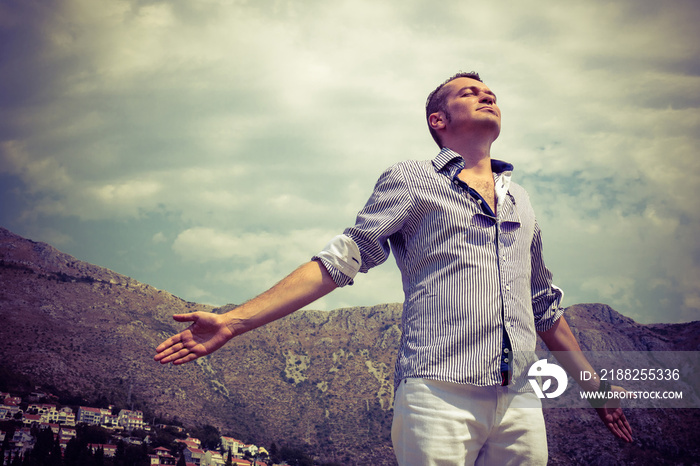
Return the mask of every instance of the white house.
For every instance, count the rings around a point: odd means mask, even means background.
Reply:
[[[189,447],[183,450],[183,454],[187,463],[193,463],[198,466],[202,464],[202,460],[204,459],[205,454],[204,450],[197,448]]]
[[[102,409],[97,408],[80,406],[78,410],[77,422],[81,423],[85,423],[91,425],[100,425],[104,414]]]
[[[144,428],[143,414],[141,411],[121,410],[118,416],[118,424],[123,428],[129,430],[140,429]]]
[[[211,451],[206,451],[204,456],[201,461],[200,466],[225,466],[225,461],[223,457],[219,452]]]
[[[232,456],[236,457],[239,456],[239,449],[244,445],[243,442],[231,437],[221,436],[220,443],[221,441],[221,446],[224,452],[228,452],[229,450],[232,452]]]

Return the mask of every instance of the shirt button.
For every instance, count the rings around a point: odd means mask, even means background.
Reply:
[[[504,353],[507,353],[505,354],[509,353],[509,349],[507,348],[505,348],[504,351]]]
[[[510,360],[506,357],[505,359],[504,357],[504,362],[508,363],[509,361]]]

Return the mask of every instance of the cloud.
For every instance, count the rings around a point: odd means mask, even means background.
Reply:
[[[167,242],[167,240],[166,235],[162,232],[158,232],[152,236],[152,241],[153,243],[158,244]]]
[[[181,232],[172,245],[173,250],[185,260],[185,267],[194,262],[204,266],[204,285],[198,288],[198,297],[206,296],[213,302],[226,303],[216,290],[222,285],[241,298],[234,301],[239,303],[267,289],[301,264],[311,259],[312,255],[321,250],[327,241],[335,232],[316,229],[294,230],[280,234],[265,232],[235,234],[204,227],[197,227]],[[401,302],[400,278],[395,267],[384,266],[372,271],[371,276],[359,275],[355,285],[335,292],[334,296],[313,304],[308,308],[316,309],[324,305],[331,305],[335,308],[360,304],[370,305],[376,302],[376,295],[385,295],[385,302]]]
[[[592,291],[608,300],[613,300],[624,304],[627,308],[639,307],[642,303],[635,298],[634,289],[634,282],[631,278],[614,275],[610,276],[600,275],[595,276],[583,281],[581,288],[584,291]]]
[[[425,128],[423,101],[431,89],[455,71],[476,69],[499,96],[505,123],[493,156],[515,163],[515,180],[528,188],[545,235],[545,250],[558,282],[573,300],[606,300],[617,309],[643,321],[698,318],[696,280],[699,275],[698,247],[700,163],[696,155],[700,134],[700,8],[691,0],[560,3],[504,2],[353,1],[157,2],[114,0],[98,4],[84,0],[53,2],[0,2],[0,76],[0,175],[12,180],[13,191],[0,193],[18,204],[0,222],[45,240],[57,238],[81,259],[109,257],[108,250],[133,250],[143,258],[156,253],[165,265],[139,279],[169,284],[176,293],[224,302],[248,299],[257,282],[275,282],[352,223],[382,169],[398,160],[432,158],[436,149]],[[324,299],[325,306],[400,300],[400,279],[391,265]],[[103,231],[124,231],[108,245],[99,242]],[[142,265],[117,271],[144,274]]]
[[[299,265],[304,258],[309,259],[308,251],[318,252],[322,249],[327,239],[332,232],[314,229],[302,230],[294,230],[280,234],[267,232],[244,233],[236,234],[205,227],[195,227],[184,231],[179,234],[172,245],[174,251],[188,261],[205,262],[228,260],[234,258],[251,261],[260,261],[271,260],[276,263],[283,262],[289,262]]]
[[[256,241],[260,238],[252,234],[244,237],[238,237],[209,228],[202,228],[189,229],[179,234],[173,244],[173,250],[186,259],[203,262],[215,260],[229,259],[233,257],[254,258],[264,251],[260,248],[261,242]]]

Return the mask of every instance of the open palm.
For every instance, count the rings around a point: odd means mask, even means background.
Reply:
[[[601,408],[596,408],[597,413],[606,426],[615,436],[628,442],[632,442],[632,431],[620,405],[619,398],[613,398]],[[614,392],[623,392],[625,390],[617,386],[611,386],[611,390]]]
[[[188,328],[161,343],[156,349],[157,354],[154,359],[162,364],[172,363],[176,365],[183,364],[209,354],[220,348],[234,336],[233,332],[229,329],[221,315],[204,312],[195,312],[195,313],[175,315],[172,317],[179,322],[193,322]]]

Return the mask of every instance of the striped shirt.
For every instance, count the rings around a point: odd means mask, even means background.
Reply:
[[[356,272],[364,272],[384,262],[392,250],[401,273],[405,297],[401,324],[402,334],[395,372],[395,384],[408,377],[418,377],[479,386],[500,385],[503,342],[509,340],[514,352],[532,352],[536,347],[536,331],[548,330],[563,313],[560,303],[562,292],[552,284],[551,275],[543,261],[540,231],[526,191],[511,180],[512,165],[492,159],[497,201],[496,216],[489,215],[481,206],[481,202],[457,176],[464,167],[462,156],[444,148],[433,161],[405,161],[392,166],[381,175],[368,202],[359,213],[354,226],[332,241],[315,259],[321,261],[339,286],[351,284]]]

